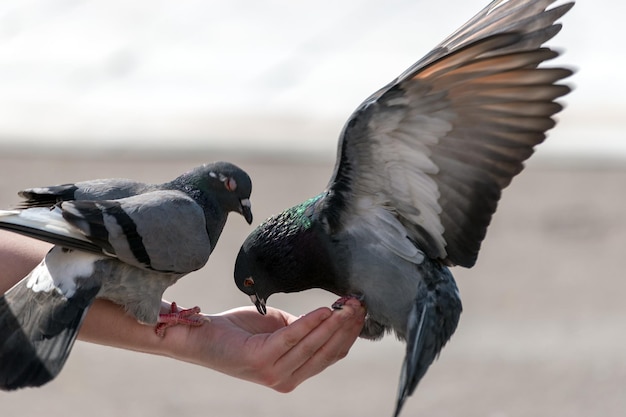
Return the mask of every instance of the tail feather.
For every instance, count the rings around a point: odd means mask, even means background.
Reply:
[[[75,193],[79,188],[74,184],[63,184],[54,186],[31,188],[23,190],[18,193],[20,197],[24,198],[24,201],[20,204],[19,208],[46,207],[51,207],[61,201],[75,200]]]
[[[0,298],[0,389],[11,390],[29,386],[40,386],[52,380],[62,369],[70,352],[86,312],[93,301],[99,289],[99,285],[76,289],[69,299],[55,286],[41,285],[42,276],[47,270],[43,262],[35,270]],[[39,283],[34,283],[34,274],[38,274]]]
[[[398,417],[408,396],[412,395],[418,384],[456,329],[462,309],[460,297],[453,277],[447,267],[433,263],[423,265],[422,279],[414,305],[408,318],[406,338],[406,354],[402,366],[395,410],[393,416]]]

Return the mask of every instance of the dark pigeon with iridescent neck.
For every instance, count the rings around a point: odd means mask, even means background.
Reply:
[[[14,231],[55,245],[35,269],[0,298],[0,389],[10,390],[28,386],[39,386],[53,379],[62,369],[87,311],[95,298],[105,298],[121,305],[141,323],[156,325],[157,334],[163,336],[166,328],[175,324],[202,325],[198,308],[179,311],[174,304],[172,312],[160,313],[163,291],[183,276],[204,266],[217,243],[230,212],[239,212],[250,225],[252,218],[250,202],[251,180],[243,170],[228,162],[217,162],[200,166],[164,184],[148,184],[126,179],[106,179],[24,190],[19,193],[24,199],[19,210],[0,210],[0,229]]]
[[[369,311],[361,336],[376,340],[390,330],[406,343],[406,354],[402,368],[394,415],[398,416],[405,401],[455,331],[462,309],[460,296],[449,266],[473,266],[502,192],[545,137],[545,132],[556,125],[552,117],[563,108],[556,100],[571,90],[558,82],[572,74],[567,68],[540,66],[559,54],[542,45],[558,33],[562,25],[554,23],[574,5],[570,3],[547,9],[553,0],[495,1],[392,82],[368,98],[349,118],[340,137],[336,166],[328,187],[319,195],[263,222],[245,241],[236,260],[235,281],[264,314],[268,297],[276,292],[294,292],[319,287],[343,297],[359,296]]]

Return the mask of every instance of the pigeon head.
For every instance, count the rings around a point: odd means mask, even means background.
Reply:
[[[215,163],[205,164],[188,172],[182,176],[184,183],[188,184],[207,195],[215,195],[221,206],[227,212],[238,212],[244,217],[248,224],[252,224],[253,218],[251,210],[250,197],[252,189],[252,183],[250,178],[247,173],[240,168],[229,162],[213,162]]]
[[[272,294],[280,292],[286,293],[297,292],[315,288],[321,288],[339,295],[346,290],[344,286],[346,273],[338,271],[340,263],[335,262],[341,251],[333,247],[322,225],[315,220],[315,206],[318,196],[266,220],[251,233],[242,245],[236,261],[234,274],[236,283],[239,289],[249,296],[261,314],[265,314],[267,300]]]
[[[274,231],[281,231],[280,225],[283,221],[280,215],[269,218],[254,230],[242,245],[236,261],[234,274],[236,284],[241,291],[248,295],[260,314],[266,314],[266,303],[269,296],[277,292],[285,292],[290,286],[291,279],[288,273],[293,253],[290,248],[294,243],[296,227],[290,228],[293,233],[288,234],[289,242],[285,242],[282,238],[272,238]]]
[[[235,269],[235,281],[239,289],[243,292],[248,295],[260,314],[265,315],[267,311],[266,306],[267,299],[273,292],[271,289],[267,288],[271,281],[258,275],[253,273],[255,259],[242,247],[237,257]],[[257,280],[254,279],[257,275]]]

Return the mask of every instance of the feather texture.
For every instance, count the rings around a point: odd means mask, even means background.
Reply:
[[[556,21],[574,5],[568,3],[548,9],[553,0],[496,0],[398,77],[365,100],[348,119],[339,139],[335,169],[326,189],[316,197],[267,220],[251,233],[242,246],[235,265],[235,281],[240,289],[251,297],[262,314],[272,293],[301,291],[320,287],[343,297],[356,296],[367,305],[367,317],[360,336],[376,340],[390,330],[407,343],[394,414],[398,417],[405,402],[456,329],[462,309],[460,295],[448,266],[473,266],[502,193],[555,123],[553,116],[563,108],[556,100],[570,91],[569,86],[558,84],[572,72],[565,68],[543,66],[559,54],[543,45],[562,29]]]
[[[6,229],[49,242],[55,245],[38,267],[0,298],[0,388],[7,389],[41,385],[53,379],[61,370],[69,354],[84,317],[95,298],[105,298],[120,305],[139,322],[154,325],[158,320],[163,292],[183,276],[204,266],[217,242],[230,211],[240,212],[248,222],[252,221],[250,206],[251,181],[246,173],[232,164],[220,162],[198,167],[167,183],[156,185],[121,179],[88,181],[58,186],[33,188],[19,192],[24,199],[20,210],[0,211],[0,229]]]
[[[430,256],[450,265],[472,266],[475,262],[483,239],[503,189],[523,168],[522,162],[533,154],[533,147],[545,139],[545,131],[555,126],[552,116],[562,108],[555,100],[569,92],[569,86],[555,84],[572,73],[565,68],[537,68],[542,63],[557,56],[556,52],[540,46],[561,28],[553,22],[572,7],[570,3],[544,12],[544,2],[494,2],[474,19],[388,86],[364,102],[347,123],[340,141],[338,161],[329,189],[337,201],[327,205],[329,212],[340,205],[349,207],[340,213],[349,217],[359,199],[382,195],[381,203],[392,208],[409,232],[409,236]]]

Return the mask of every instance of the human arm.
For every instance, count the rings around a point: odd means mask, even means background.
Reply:
[[[125,313],[121,307],[106,300],[96,300],[89,310],[78,337],[85,341],[170,357],[208,367],[232,376],[262,384],[282,392],[293,390],[299,384],[345,356],[361,330],[365,312],[357,301],[349,301],[342,310],[332,311],[327,308],[320,308],[298,319],[277,309],[268,309],[268,316],[260,316],[253,307],[231,310],[224,313],[206,317],[211,320],[200,327],[176,326],[168,329],[166,336],[162,338],[155,335],[153,327],[142,325]],[[45,255],[50,245],[8,232],[0,232],[0,291],[4,292],[26,275]]]
[[[140,324],[130,316],[124,313],[121,307],[105,300],[97,300],[90,310],[78,338],[90,342],[165,356],[207,367],[231,376],[264,385],[281,392],[290,392],[305,380],[319,373],[345,356],[359,334],[364,321],[364,309],[357,300],[349,300],[342,310],[331,311],[327,308],[320,308],[299,318],[277,309],[269,308],[266,316],[260,315],[254,307],[242,307],[216,315],[204,316],[210,321],[199,327],[193,327],[181,325],[168,328],[164,338],[155,335],[153,327]]]

